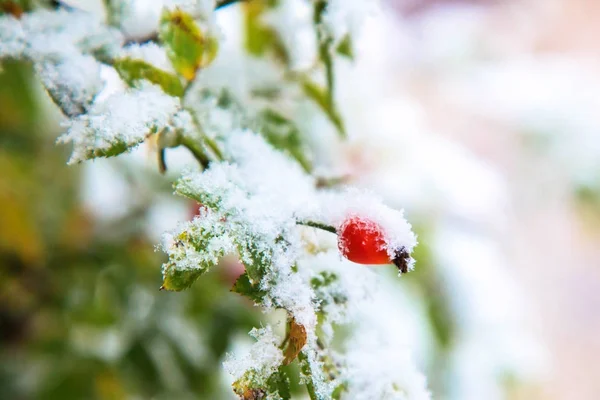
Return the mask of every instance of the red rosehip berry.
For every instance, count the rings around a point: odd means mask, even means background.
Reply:
[[[353,216],[346,219],[338,229],[338,247],[343,256],[349,260],[361,264],[387,264],[394,263],[402,273],[408,272],[408,265],[410,258],[408,251],[403,247],[393,250],[394,257],[390,257],[384,232],[381,226],[375,222],[369,219],[357,216]]]

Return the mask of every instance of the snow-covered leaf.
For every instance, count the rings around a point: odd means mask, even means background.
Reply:
[[[274,395],[278,393],[268,393],[269,389],[278,390],[279,385],[269,385],[268,383],[271,376],[277,372],[284,358],[281,350],[278,346],[279,339],[274,335],[270,326],[260,329],[254,329],[249,333],[258,341],[253,344],[248,353],[244,357],[235,358],[231,355],[228,355],[224,365],[231,375],[236,379],[232,386],[235,393],[243,399],[260,399],[269,394]]]
[[[238,277],[238,278],[231,289],[231,291],[247,297],[257,303],[260,303],[265,294],[264,290],[261,290],[258,284],[253,284],[251,283],[247,273],[244,273]]]
[[[75,54],[69,57],[61,58],[57,61],[50,60],[35,64],[35,68],[44,86],[54,101],[67,117],[75,117],[87,111],[93,102],[95,97],[104,88],[104,83],[101,78],[101,65],[93,57],[88,55]]]
[[[88,159],[114,156],[124,152],[141,143],[150,135],[169,127],[180,108],[180,100],[165,94],[159,87],[148,84],[144,84],[137,88],[129,89],[124,92],[116,93],[101,101],[94,102],[85,113],[67,122],[68,131],[58,139],[62,143],[73,142],[73,151],[69,163],[78,163]]]
[[[170,238],[170,243],[165,249],[170,259],[163,266],[163,288],[167,290],[181,291],[188,288],[204,273],[208,271],[211,267],[216,266],[221,258],[226,255],[235,253],[236,249],[235,242],[228,232],[222,214],[216,213],[207,208],[202,208],[194,220],[184,224]]]

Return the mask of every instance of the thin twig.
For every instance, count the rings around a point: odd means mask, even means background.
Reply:
[[[297,224],[311,227],[327,231],[331,233],[337,234],[337,231],[335,227],[325,224],[319,222],[309,221],[297,221]]]

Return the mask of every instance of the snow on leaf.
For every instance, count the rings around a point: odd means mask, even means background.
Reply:
[[[25,14],[18,20],[10,16],[0,16],[0,57],[23,58],[33,61],[35,68],[48,92],[67,116],[72,117],[80,114],[87,110],[96,95],[104,86],[100,76],[100,65],[91,55],[109,58],[119,50],[122,40],[120,34],[115,30],[104,25],[101,20],[94,15],[76,11],[63,10],[54,11],[40,10]]]
[[[180,108],[180,100],[165,94],[159,87],[148,84],[143,84],[138,88],[131,89],[109,96],[106,100],[93,103],[86,113],[66,123],[68,131],[57,140],[62,143],[73,142],[73,152],[69,164],[78,163],[91,158],[114,156],[128,150],[144,141],[147,136],[170,126],[172,119]]]
[[[254,328],[249,334],[258,341],[251,346],[249,352],[245,356],[236,358],[230,354],[228,354],[224,363],[224,367],[236,380],[233,384],[234,391],[243,398],[260,398],[250,396],[260,393],[264,388],[269,387],[267,383],[271,375],[277,372],[278,368],[284,360],[284,356],[281,350],[278,346],[279,338],[275,336],[270,326],[260,329]]]
[[[231,291],[247,297],[259,304],[264,296],[266,294],[258,288],[258,285],[254,285],[250,280],[247,273],[244,273],[238,277],[231,290]]]
[[[86,55],[76,54],[57,62],[49,61],[35,64],[35,69],[48,92],[54,101],[67,116],[74,117],[85,112],[92,103],[96,95],[103,89],[104,85],[100,72],[100,64],[92,56]]]
[[[114,29],[107,26],[94,14],[71,10],[61,9],[54,11],[40,9],[33,12],[24,14],[19,21],[11,16],[0,16],[0,57],[27,58],[35,62],[40,62],[50,59],[56,61],[62,58],[76,54],[101,52],[107,54],[115,54],[119,49],[123,40],[121,35]]]
[[[190,287],[198,277],[217,264],[222,256],[235,253],[236,249],[235,242],[227,231],[227,227],[222,214],[203,208],[193,220],[182,225],[171,237],[170,244],[164,248],[170,258],[163,266],[163,289],[180,291]]]

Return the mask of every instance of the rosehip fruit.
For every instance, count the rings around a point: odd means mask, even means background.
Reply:
[[[374,221],[357,216],[353,216],[346,219],[338,229],[338,248],[344,257],[351,261],[361,264],[387,264],[394,263],[402,273],[407,273],[410,256],[407,250],[403,247],[393,250],[394,258],[390,257],[388,250],[388,245],[382,227]]]

